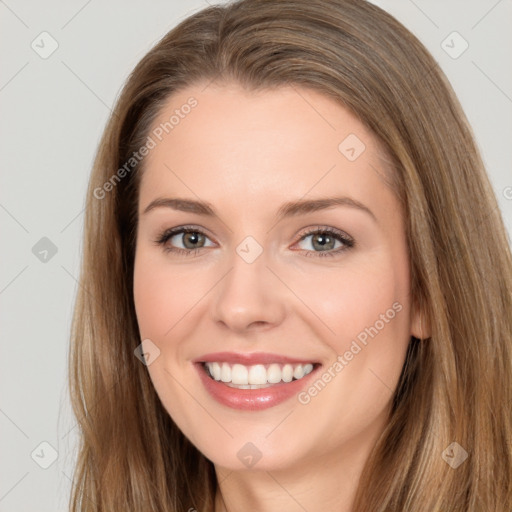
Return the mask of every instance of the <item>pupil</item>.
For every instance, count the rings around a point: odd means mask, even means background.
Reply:
[[[313,240],[313,244],[314,246],[318,245],[319,246],[314,248],[320,248],[325,249],[328,244],[329,246],[328,248],[332,248],[331,246],[334,239],[327,235],[319,234],[321,235],[316,235],[316,236]]]
[[[184,244],[186,247],[188,242],[189,242],[193,245],[198,243],[202,235],[198,233],[185,233],[184,237],[185,242]],[[193,248],[195,247],[190,247]]]

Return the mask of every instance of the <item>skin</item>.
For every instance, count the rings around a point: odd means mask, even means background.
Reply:
[[[409,266],[403,214],[395,195],[382,177],[388,173],[379,141],[347,110],[326,96],[305,88],[287,87],[256,92],[245,90],[235,83],[195,85],[172,95],[154,125],[164,122],[192,96],[199,102],[147,155],[139,195],[139,217],[134,274],[134,296],[141,339],[149,339],[161,352],[147,368],[162,403],[181,430],[214,465],[220,482],[216,498],[216,511],[349,511],[363,465],[386,423],[411,335],[422,337],[419,314],[411,305]],[[208,395],[191,360],[210,352],[271,352],[320,362],[327,370],[365,328],[374,325],[395,302],[402,308],[310,402],[302,405],[296,397],[263,411],[239,411],[219,404]],[[348,196],[366,205],[374,214],[345,205],[276,221],[276,210],[287,201],[335,196]],[[208,237],[195,243],[200,251],[190,256],[168,252],[155,242],[163,230],[186,225],[200,228]],[[322,257],[312,235],[302,238],[307,228],[320,226],[338,229],[355,239],[355,246],[330,257]],[[219,218],[159,207],[143,212],[154,199],[167,197],[209,201]],[[248,235],[254,238],[264,251],[253,263],[247,263],[235,250]],[[364,142],[365,150],[352,162],[337,147],[351,133]],[[249,441],[262,453],[259,461],[248,469],[236,454]],[[189,248],[182,234],[166,242],[167,247]]]

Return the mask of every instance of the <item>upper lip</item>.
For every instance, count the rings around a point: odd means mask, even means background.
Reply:
[[[193,360],[194,363],[215,362],[224,362],[234,364],[240,364],[248,366],[252,365],[261,364],[281,363],[284,364],[288,363],[293,364],[302,364],[315,363],[315,359],[308,359],[292,358],[284,355],[260,352],[248,353],[222,352],[216,352],[203,355]]]

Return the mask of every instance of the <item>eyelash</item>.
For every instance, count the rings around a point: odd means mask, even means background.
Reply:
[[[313,234],[327,234],[342,242],[345,245],[335,250],[325,251],[319,251],[305,250],[305,257],[322,257],[335,256],[355,246],[355,241],[350,237],[341,231],[331,228],[318,226],[309,230],[301,236],[300,241]],[[162,247],[165,252],[180,254],[191,257],[206,247],[203,247],[189,250],[175,247],[171,247],[165,246],[166,242],[174,236],[183,233],[197,233],[207,237],[205,232],[193,226],[183,226],[163,231],[154,242],[158,245]]]

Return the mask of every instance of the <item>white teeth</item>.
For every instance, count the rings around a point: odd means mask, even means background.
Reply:
[[[281,375],[281,367],[277,364],[271,364],[268,369],[267,372],[267,382],[272,384],[281,382],[282,373]]]
[[[256,384],[260,385],[267,384],[267,371],[263,365],[259,364],[260,365],[254,365],[249,368],[248,377],[249,384],[256,385]]]
[[[221,367],[219,363],[213,362],[209,367],[209,369],[211,373],[215,380],[221,380]]]
[[[240,364],[234,364],[231,370],[231,383],[239,385],[249,385],[248,376],[248,368]]]
[[[291,382],[293,378],[293,374],[294,370],[291,364],[285,364],[282,370],[282,380],[286,383]]]
[[[300,364],[295,365],[289,364],[282,365],[274,363],[267,366],[260,364],[249,366],[238,364],[231,365],[225,362],[207,362],[205,365],[208,372],[214,380],[223,382],[232,387],[236,387],[242,389],[256,389],[278,383],[282,381],[286,383],[303,378],[313,370],[313,364],[309,363],[304,365]]]
[[[231,367],[226,363],[222,363],[221,370],[221,375],[220,380],[223,382],[231,382]]]
[[[303,366],[301,365],[297,365],[294,369],[293,376],[295,379],[299,379],[303,377],[305,375]]]

